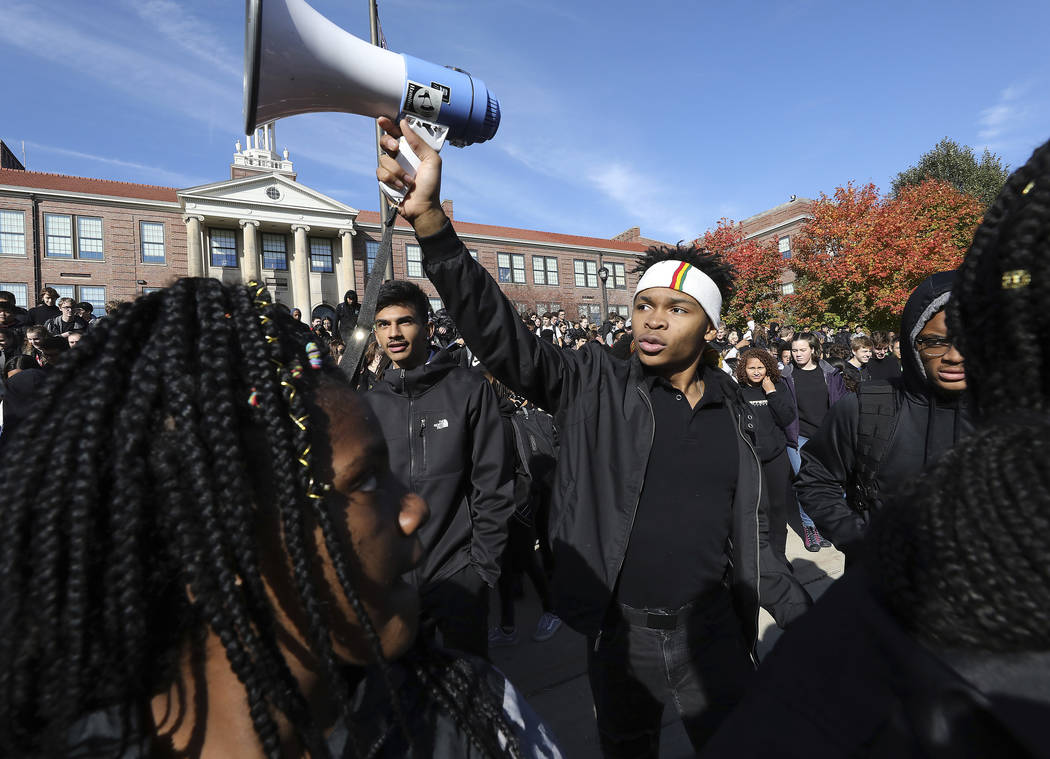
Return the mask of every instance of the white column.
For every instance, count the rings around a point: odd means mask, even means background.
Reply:
[[[344,293],[348,290],[357,290],[353,256],[353,238],[356,234],[356,230],[343,228],[338,231],[341,241],[341,250],[339,263],[336,268],[337,280],[337,286],[340,302],[342,302]]]
[[[293,258],[290,268],[291,289],[294,305],[301,310],[305,323],[310,324],[311,302],[309,252],[307,234],[310,230],[310,226],[299,224],[291,226],[294,233],[294,247]]]
[[[261,282],[261,268],[258,239],[259,238],[258,229],[261,222],[251,219],[244,219],[238,221],[243,231],[243,244],[241,270],[244,283],[252,280]]]
[[[187,228],[187,246],[188,276],[193,277],[205,277],[205,269],[204,265],[201,223],[205,217],[198,215],[188,215],[183,218]]]

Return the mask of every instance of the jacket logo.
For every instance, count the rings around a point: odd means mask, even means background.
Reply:
[[[449,425],[447,419],[441,419],[432,426],[436,429],[446,429]]]

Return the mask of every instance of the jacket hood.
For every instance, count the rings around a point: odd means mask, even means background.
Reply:
[[[419,395],[425,392],[442,379],[453,369],[457,368],[459,364],[452,352],[446,349],[441,349],[431,346],[431,357],[425,364],[410,370],[403,370],[392,366],[384,372],[381,381],[389,385],[393,392],[400,395]]]
[[[945,308],[955,279],[956,271],[947,271],[933,274],[926,279],[912,292],[903,310],[900,333],[902,366],[902,377],[905,387],[909,392],[924,396],[929,393],[930,388],[920,356],[914,345],[915,337],[937,313]]]

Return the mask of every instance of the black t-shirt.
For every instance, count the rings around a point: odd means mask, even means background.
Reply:
[[[756,426],[755,434],[756,442],[756,450],[762,463],[770,461],[786,449],[786,436],[784,430],[777,423],[770,405],[780,400],[779,393],[775,392],[768,396],[761,386],[743,385],[742,393],[751,406]]]
[[[889,353],[882,359],[872,358],[867,365],[869,371],[870,379],[876,380],[883,379],[891,379],[900,377],[902,373],[900,362],[893,353]]]
[[[42,304],[28,310],[29,322],[36,325],[44,325],[46,321],[61,315],[61,309],[54,305],[50,306]]]
[[[829,405],[829,395],[823,372],[819,366],[811,370],[796,369],[791,376],[795,386],[799,417],[799,435],[809,438],[813,436],[821,423]]]
[[[727,569],[727,541],[730,533],[732,509],[739,464],[735,426],[717,378],[707,378],[704,395],[693,409],[684,395],[664,379],[652,377],[648,380],[655,421],[655,432],[636,515],[619,580],[618,601],[633,607],[676,609],[720,585]]]

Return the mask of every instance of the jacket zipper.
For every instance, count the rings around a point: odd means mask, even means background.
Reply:
[[[743,430],[743,417],[741,413],[738,417],[738,432],[752,454],[757,465],[758,494],[754,510],[755,534],[755,582],[756,608],[755,627],[757,631],[761,606],[760,601],[761,596],[760,589],[761,578],[760,539],[759,511],[761,503],[761,493],[763,473],[761,463],[754,448]]]
[[[420,421],[418,434],[422,442],[422,465],[425,473],[427,466],[427,458],[426,439],[425,432],[427,421],[425,417],[421,417]]]
[[[650,400],[647,394],[636,384],[635,388],[642,397],[649,411],[651,424],[650,431],[650,439],[645,461],[647,461],[651,453],[651,449],[655,439],[655,414]],[[633,531],[633,526],[636,520],[637,510],[640,500],[641,488],[639,488],[632,512],[628,535],[628,540],[630,539],[630,535]],[[619,561],[615,577],[618,578],[626,557],[626,548]],[[593,648],[595,654],[598,650],[604,629],[600,629]],[[645,475],[643,474],[643,484],[644,486]]]
[[[412,401],[411,395],[406,382],[405,370],[401,368],[400,373],[403,390],[409,403],[408,412],[408,433],[410,456],[410,465],[409,482],[411,487],[412,482],[412,478],[415,473],[415,448],[412,440],[414,435]]]

